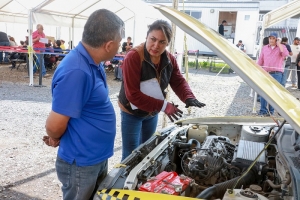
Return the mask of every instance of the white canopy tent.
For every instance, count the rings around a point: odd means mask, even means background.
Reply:
[[[28,24],[29,39],[29,45],[30,47],[31,34],[33,30],[33,24],[43,24],[44,26],[55,26],[59,28],[62,27],[70,27],[70,40],[74,42],[74,30],[77,28],[83,28],[85,22],[90,14],[97,9],[104,8],[116,13],[125,23],[125,30],[126,36],[131,36],[134,44],[138,44],[144,41],[146,36],[147,25],[158,19],[166,19],[162,14],[151,6],[148,6],[143,0],[63,0],[0,0],[0,22],[13,23]],[[29,85],[33,85],[33,79],[32,70],[30,70],[30,81]],[[30,69],[32,69],[32,62],[30,62]]]

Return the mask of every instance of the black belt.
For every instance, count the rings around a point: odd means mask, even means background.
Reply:
[[[268,73],[271,74],[283,73],[284,72],[278,71],[272,71]]]

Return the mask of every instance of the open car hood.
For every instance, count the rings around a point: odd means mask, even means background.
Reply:
[[[298,100],[288,91],[265,71],[261,67],[256,65],[254,61],[248,56],[237,48],[214,30],[210,28],[188,15],[175,9],[160,5],[152,5],[162,13],[166,17],[187,33],[208,47],[215,53],[235,71],[245,82],[272,105],[281,115],[300,134],[300,101]]]

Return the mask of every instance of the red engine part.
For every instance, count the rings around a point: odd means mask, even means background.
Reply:
[[[161,193],[174,195],[178,195],[186,189],[191,183],[193,179],[190,178],[183,175],[179,176],[178,176],[176,172],[169,172],[163,171],[163,172],[147,181],[146,183],[139,187],[139,190],[142,191],[158,193]]]

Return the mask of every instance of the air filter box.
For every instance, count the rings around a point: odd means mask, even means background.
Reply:
[[[264,143],[255,142],[243,140],[240,140],[236,147],[232,162],[231,164],[241,169],[249,167],[251,164],[259,154],[264,147]],[[257,165],[265,165],[267,160],[267,156],[265,151],[264,151],[257,161]]]

